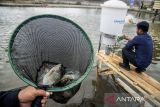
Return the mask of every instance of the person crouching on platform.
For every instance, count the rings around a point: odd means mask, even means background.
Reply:
[[[144,72],[149,65],[150,65],[152,61],[153,45],[152,39],[150,35],[147,33],[149,28],[149,23],[145,21],[144,21],[137,23],[137,36],[136,36],[132,39],[126,36],[125,37],[126,40],[128,40],[128,42],[122,50],[122,53],[123,63],[119,63],[119,66],[129,71],[130,70],[130,66],[129,63],[133,64],[136,68],[135,71],[139,73]]]

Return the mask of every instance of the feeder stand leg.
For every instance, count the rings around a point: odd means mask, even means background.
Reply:
[[[101,44],[102,34],[100,34],[99,44],[98,49],[98,53],[99,53],[101,46]]]
[[[114,75],[115,74],[111,74],[111,76],[114,82],[116,83],[116,79]]]
[[[153,20],[152,21],[153,24],[155,20],[157,15],[158,15],[158,9],[156,9]]]

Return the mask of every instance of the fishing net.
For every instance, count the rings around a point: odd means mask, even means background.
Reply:
[[[86,78],[87,74],[91,71],[91,67],[93,63],[93,49],[90,41],[87,35],[80,26],[79,26],[72,21],[66,18],[60,16],[52,15],[42,15],[38,16],[35,16],[28,19],[18,26],[14,32],[10,40],[9,47],[9,56],[10,62],[16,74],[23,80],[29,84],[35,87],[39,87],[45,83],[43,77],[50,78],[50,81],[46,80],[45,82],[51,82],[51,84],[47,84],[48,87],[45,89],[48,91],[52,91],[56,92],[63,91],[70,89],[80,84],[84,78]],[[64,82],[60,80],[64,78],[69,78],[72,80]],[[52,80],[56,81],[53,85]],[[55,73],[51,71],[58,72],[53,75]],[[53,76],[49,77],[50,75]]]

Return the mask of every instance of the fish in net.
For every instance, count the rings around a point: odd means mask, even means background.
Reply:
[[[40,86],[45,86],[43,85],[51,87],[56,86],[56,84],[61,84],[61,86],[63,86],[67,84],[68,84],[73,81],[78,80],[78,79],[80,76],[80,75],[79,71],[75,71],[70,68],[68,68],[64,67],[60,64],[55,65],[47,63],[44,63],[40,69],[40,71],[38,71],[37,84]]]

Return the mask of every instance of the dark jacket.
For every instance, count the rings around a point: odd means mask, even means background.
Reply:
[[[125,48],[128,50],[133,50],[135,47],[136,59],[136,63],[137,67],[142,68],[146,68],[151,64],[152,58],[153,48],[153,44],[151,36],[146,33],[144,33],[144,34],[136,36],[130,41],[126,44]]]
[[[18,92],[19,94],[20,89],[14,89],[16,90],[5,91],[1,91],[0,94],[0,107],[19,107]]]

